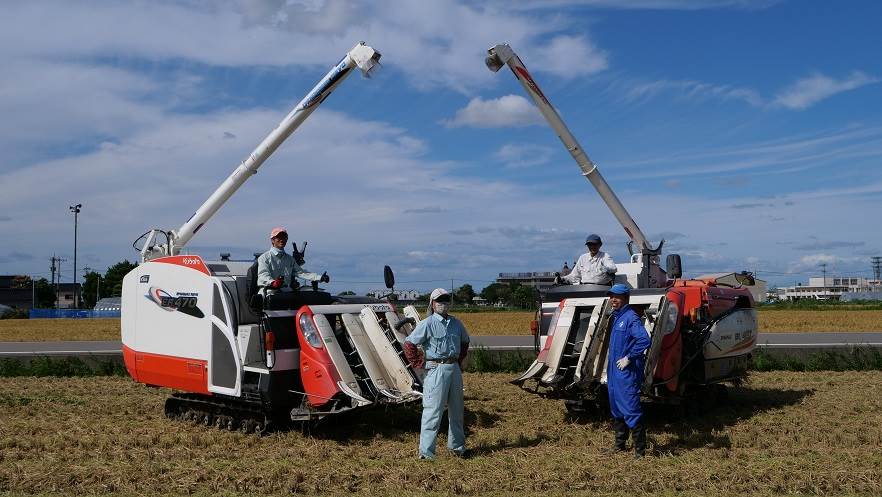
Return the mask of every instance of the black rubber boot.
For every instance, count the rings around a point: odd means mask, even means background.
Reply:
[[[632,436],[635,453],[635,458],[641,458],[645,456],[646,442],[646,430],[645,426],[642,422],[635,425],[632,431]]]
[[[622,452],[627,450],[626,445],[629,435],[629,430],[627,425],[623,419],[618,418],[614,418],[613,421],[614,434],[615,438],[615,443],[613,447],[605,450],[606,453],[613,453]]]

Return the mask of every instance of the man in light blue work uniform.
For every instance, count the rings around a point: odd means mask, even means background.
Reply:
[[[425,368],[427,373],[423,381],[423,408],[419,452],[420,459],[434,459],[437,434],[439,430],[443,412],[447,407],[449,426],[447,446],[455,456],[465,457],[464,409],[463,386],[461,364],[467,354],[470,338],[465,328],[459,320],[448,314],[451,296],[444,288],[437,288],[430,294],[429,316],[420,322],[406,340],[404,346],[406,357],[414,368],[422,367],[423,357],[418,348],[422,346],[425,356]]]
[[[639,458],[645,455],[646,433],[640,401],[640,394],[645,366],[645,352],[651,344],[650,336],[636,313],[629,305],[630,288],[623,284],[614,284],[607,293],[611,305],[614,310],[608,358],[607,378],[609,400],[615,429],[615,443],[613,451],[625,451],[630,429],[632,433],[635,457]]]
[[[288,233],[284,227],[276,227],[270,233],[271,248],[257,258],[258,265],[257,285],[265,294],[270,295],[280,291],[290,291],[300,285],[295,285],[295,277],[310,281],[330,282],[327,273],[320,275],[306,271],[294,260],[293,256],[285,252],[285,246],[288,240]]]

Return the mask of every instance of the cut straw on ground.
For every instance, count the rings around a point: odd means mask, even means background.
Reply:
[[[754,373],[748,385],[731,389],[729,403],[703,415],[685,419],[666,409],[647,407],[651,457],[635,462],[628,453],[610,457],[602,452],[613,440],[607,419],[570,420],[561,401],[537,397],[507,383],[510,374],[465,374],[466,417],[472,458],[463,461],[445,453],[445,435],[439,438],[439,458],[432,463],[416,459],[420,415],[419,406],[379,409],[354,416],[335,417],[315,427],[259,437],[166,420],[161,412],[169,390],[148,388],[125,378],[0,378],[0,491],[21,494],[204,494],[243,495],[267,494],[460,495],[603,495],[614,494],[713,495],[834,494],[877,495],[882,492],[882,396],[878,395],[882,372],[815,373]]]

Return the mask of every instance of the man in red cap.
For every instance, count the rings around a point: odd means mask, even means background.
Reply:
[[[290,291],[295,277],[310,281],[330,282],[327,273],[321,275],[305,271],[294,259],[292,255],[285,252],[285,248],[288,238],[287,230],[283,227],[276,227],[270,232],[271,247],[268,251],[258,257],[258,274],[257,285],[269,295],[280,291]]]

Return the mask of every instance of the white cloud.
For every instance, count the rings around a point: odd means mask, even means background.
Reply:
[[[629,168],[635,171],[618,176],[623,179],[674,178],[676,182],[681,178],[738,172],[748,172],[753,175],[785,175],[801,172],[809,168],[836,167],[840,164],[851,162],[858,158],[882,157],[882,128],[876,127],[853,126],[845,129],[827,130],[809,135],[787,136],[768,141],[681,153],[669,156],[611,164],[614,168]],[[874,193],[879,187],[871,170],[864,176],[869,182],[839,192],[839,188],[825,188],[812,194],[823,195],[855,193]]]
[[[691,80],[658,80],[658,81],[639,83],[628,83],[624,85],[624,94],[623,98],[626,102],[637,103],[642,103],[663,93],[672,93],[686,100],[698,102],[710,99],[743,101],[753,106],[759,107],[764,104],[762,97],[755,90],[724,85],[717,85]]]
[[[525,13],[494,5],[475,6],[455,0],[424,2],[377,1],[368,6],[342,1],[307,1],[255,0],[241,4],[233,2],[199,3],[163,1],[140,3],[23,2],[4,5],[4,18],[17,20],[0,32],[0,56],[8,57],[64,58],[82,61],[104,58],[143,59],[150,61],[177,60],[224,67],[283,67],[295,65],[328,65],[362,39],[384,54],[383,63],[405,74],[410,83],[421,88],[445,87],[466,93],[481,85],[490,84],[494,77],[482,64],[488,46],[505,41],[531,55],[535,69],[563,77],[584,76],[607,68],[607,56],[584,35],[574,36],[564,33],[573,28],[585,29],[554,13]]]
[[[607,53],[595,47],[593,43],[584,36],[573,36],[561,35],[553,38],[547,45],[532,49],[529,45],[522,47],[513,46],[513,49],[523,51],[525,64],[529,63],[531,69],[548,72],[563,77],[584,77],[607,69],[609,65]]]
[[[536,166],[548,163],[555,151],[551,148],[546,146],[531,144],[520,144],[510,143],[502,146],[494,155],[495,158],[510,168],[523,168]]]
[[[833,274],[838,271],[851,270],[862,265],[868,266],[867,258],[863,257],[840,256],[826,253],[818,253],[800,257],[789,264],[789,272],[793,273],[812,272],[817,272],[818,277],[822,271],[820,265],[825,264],[828,275]]]
[[[835,79],[822,74],[816,74],[799,80],[789,87],[781,91],[775,98],[772,104],[794,110],[802,110],[810,107],[819,102],[839,93],[849,91],[870,84],[879,82],[878,78],[869,76],[859,71],[855,71],[847,78],[840,80]]]
[[[837,94],[871,84],[879,82],[879,78],[869,76],[860,71],[855,71],[847,78],[839,81],[819,73],[799,80],[781,91],[773,98],[767,101],[758,91],[750,88],[720,85],[693,80],[660,80],[649,82],[633,82],[619,83],[613,87],[620,87],[623,92],[622,100],[631,103],[643,103],[662,94],[673,94],[687,101],[702,102],[709,99],[742,101],[754,107],[775,107],[793,110],[803,110]]]
[[[457,111],[453,119],[448,120],[443,123],[449,127],[472,127],[483,128],[506,127],[519,127],[542,124],[542,116],[532,103],[522,96],[512,94],[493,99],[485,100],[479,97],[472,98],[465,107]]]

